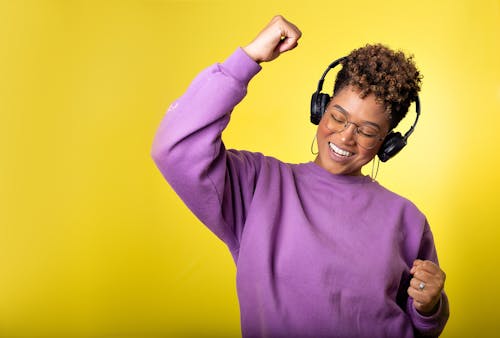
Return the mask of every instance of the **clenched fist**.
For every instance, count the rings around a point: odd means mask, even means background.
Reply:
[[[444,272],[434,263],[430,261],[415,260],[411,269],[410,272],[413,276],[410,282],[410,286],[408,289],[408,293],[414,300],[413,304],[417,311],[424,315],[429,315],[435,312],[438,304],[441,298],[441,292],[443,289],[446,276]]]
[[[297,46],[298,41],[302,34],[300,30],[293,24],[280,15],[276,15],[271,21],[258,35],[250,44],[242,49],[255,61],[259,63],[271,61],[277,58],[280,54],[293,49]]]

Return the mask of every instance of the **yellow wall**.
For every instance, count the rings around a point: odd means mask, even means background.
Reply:
[[[499,218],[500,68],[499,64],[500,0],[458,1],[451,0],[391,1],[174,1],[146,0],[140,1],[0,0],[0,337],[142,337],[239,336],[239,314],[234,282],[235,270],[229,252],[187,210],[155,168],[149,154],[153,135],[169,103],[182,94],[192,78],[204,67],[226,58],[236,47],[248,43],[277,12],[296,23],[304,34],[298,49],[267,65],[250,86],[248,98],[237,108],[225,137],[228,146],[261,151],[287,161],[302,162],[312,160],[309,148],[315,129],[308,121],[309,100],[325,67],[334,59],[368,42],[382,42],[414,54],[424,77],[421,120],[407,148],[394,159],[380,166],[379,181],[413,200],[427,215],[433,229],[441,263],[448,276],[446,287],[453,312],[443,337],[488,337],[498,330],[500,226]]]

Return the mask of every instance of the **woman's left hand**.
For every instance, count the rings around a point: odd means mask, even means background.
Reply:
[[[433,262],[428,260],[425,261],[416,259],[414,262],[410,272],[413,276],[410,282],[410,286],[408,289],[408,294],[414,299],[413,304],[418,312],[424,315],[431,315],[437,310],[436,308],[441,298],[441,292],[443,289],[446,276],[439,266]]]

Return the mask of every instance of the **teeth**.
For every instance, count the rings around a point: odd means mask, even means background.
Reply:
[[[342,156],[346,156],[347,157],[353,155],[353,153],[347,151],[339,148],[333,144],[334,143],[329,142],[329,145],[332,150],[337,154]]]

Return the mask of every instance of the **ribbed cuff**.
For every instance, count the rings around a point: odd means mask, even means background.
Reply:
[[[446,323],[449,316],[449,307],[447,298],[446,294],[442,292],[438,307],[435,313],[429,316],[421,315],[416,309],[413,304],[413,299],[410,298],[408,304],[410,316],[412,317],[413,323],[415,327],[418,331],[425,332],[432,335],[439,335],[442,331]]]
[[[229,72],[231,76],[232,76],[246,86],[249,82],[262,68],[259,64],[254,61],[250,56],[244,52],[242,48],[238,48],[226,61],[222,63],[222,65],[225,71]]]

